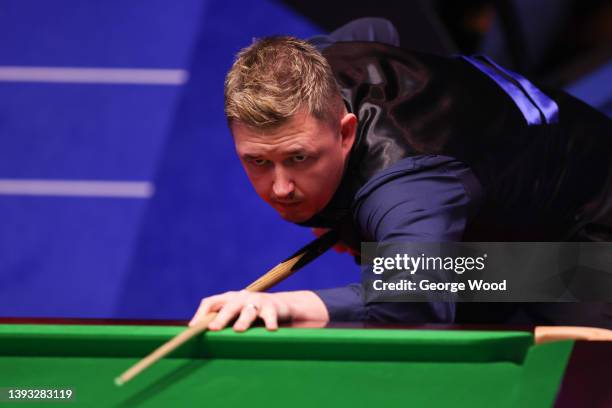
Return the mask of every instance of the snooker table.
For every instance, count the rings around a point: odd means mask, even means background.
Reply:
[[[72,389],[74,400],[37,401],[18,401],[15,406],[129,407],[207,406],[292,407],[384,407],[391,406],[422,407],[536,407],[565,406],[609,406],[587,404],[583,397],[569,396],[564,405],[561,398],[568,387],[564,382],[576,341],[562,341],[535,345],[531,330],[478,330],[426,328],[408,329],[355,327],[343,328],[281,328],[276,332],[268,332],[259,326],[244,333],[235,333],[229,329],[199,336],[121,387],[114,385],[113,379],[156,347],[182,330],[176,323],[97,321],[74,322],[60,321],[26,322],[2,318],[0,322],[0,387],[4,394],[0,399],[0,407],[9,402],[6,389]],[[599,402],[612,402],[600,396]],[[586,380],[578,373],[578,382]],[[585,388],[585,384],[579,384],[573,388]]]

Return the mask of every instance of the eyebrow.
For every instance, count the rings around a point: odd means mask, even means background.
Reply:
[[[308,149],[302,148],[293,148],[289,150],[284,154],[291,155],[302,155],[308,153]]]
[[[288,156],[299,155],[303,155],[314,154],[315,152],[303,147],[298,147],[296,148],[291,148],[284,152],[282,152],[282,154]],[[250,153],[246,153],[242,155],[241,156],[241,157],[247,160],[260,158],[264,155],[260,154]]]

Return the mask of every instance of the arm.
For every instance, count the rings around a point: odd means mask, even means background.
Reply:
[[[440,156],[422,156],[403,160],[373,178],[357,194],[354,211],[356,221],[365,237],[377,242],[431,242],[460,241],[470,213],[477,204],[479,193],[475,179],[467,167],[453,159]],[[363,303],[363,288],[357,283],[346,287],[316,291],[327,307],[331,320],[358,320],[395,321],[419,323],[426,322],[451,322],[454,318],[454,304],[441,302],[423,303]]]

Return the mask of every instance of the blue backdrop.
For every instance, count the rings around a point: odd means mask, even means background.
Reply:
[[[314,237],[310,231],[284,222],[255,195],[237,159],[223,115],[223,80],[236,52],[257,37],[275,34],[290,34],[305,38],[322,31],[285,6],[271,0],[137,0],[133,1],[5,0],[0,3],[0,287],[0,316],[166,318],[189,318],[203,296],[243,287]],[[322,288],[358,280],[358,269],[349,256],[330,252],[281,285],[279,289]],[[611,83],[612,63],[568,88],[571,92],[612,116],[612,91],[601,84]],[[111,181],[126,186],[132,181],[148,187],[149,194],[100,196],[77,191],[67,195],[43,190],[57,180],[63,183]],[[102,80],[117,69],[169,70],[174,79],[159,84],[152,80],[129,84],[124,80]],[[97,78],[79,81],[64,72],[62,79],[51,78],[58,68],[98,69]],[[30,186],[37,179],[40,185],[26,194],[14,186]],[[41,68],[45,75],[33,79],[31,68]]]
[[[237,159],[223,115],[223,78],[236,52],[256,37],[274,34],[313,35],[320,31],[281,5],[265,1],[221,0],[154,0],[126,2],[118,0],[96,2],[8,0],[0,8],[0,67],[56,67],[170,69],[187,71],[188,79],[184,84],[130,84],[0,80],[0,179],[4,181],[61,180],[150,182],[155,189],[151,197],[106,197],[23,194],[7,192],[0,194],[0,316],[189,318],[203,296],[227,290],[239,289],[313,238],[310,231],[284,222],[255,195]],[[358,279],[358,270],[349,256],[329,253],[278,288],[319,288],[343,284]]]

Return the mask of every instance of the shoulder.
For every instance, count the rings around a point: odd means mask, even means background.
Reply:
[[[400,238],[438,241],[447,240],[460,240],[467,220],[480,204],[481,187],[476,178],[465,164],[451,157],[432,155],[410,157],[402,160],[374,176],[357,192],[352,207],[354,218],[364,237],[371,240],[380,241]]]

